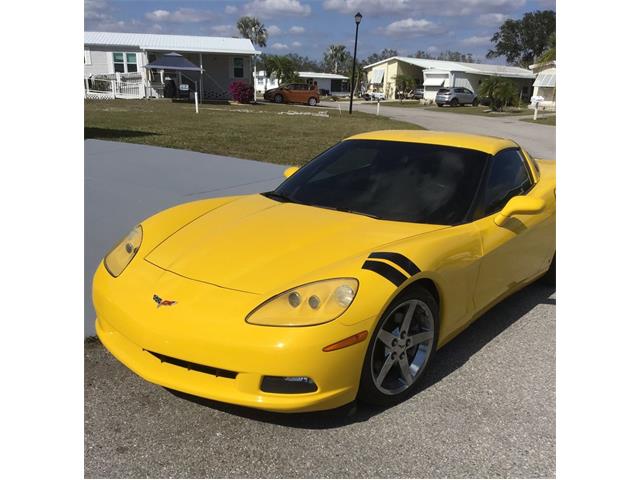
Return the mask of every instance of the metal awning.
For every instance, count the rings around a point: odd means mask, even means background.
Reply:
[[[189,71],[201,71],[201,68],[188,60],[183,56],[175,52],[171,52],[162,56],[158,59],[142,67],[144,68],[159,70]]]
[[[423,86],[428,87],[441,87],[445,84],[444,83],[447,78],[430,76],[425,76],[424,79]]]
[[[555,73],[540,73],[537,77],[533,84],[534,87],[556,87],[556,77]]]
[[[374,69],[372,73],[372,78],[370,83],[375,84],[379,84],[383,83],[383,81],[385,69],[381,68],[379,69]]]

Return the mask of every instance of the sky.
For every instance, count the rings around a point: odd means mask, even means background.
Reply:
[[[555,0],[195,0],[85,0],[85,30],[218,36],[239,36],[235,25],[238,18],[243,15],[257,16],[268,28],[269,36],[266,48],[259,48],[263,52],[277,54],[296,53],[319,61],[329,44],[344,44],[352,52],[355,32],[354,14],[359,11],[363,16],[358,38],[358,58],[363,58],[384,48],[396,49],[400,55],[410,56],[419,49],[435,54],[448,49],[470,54],[484,62],[504,63],[504,59],[487,60],[485,56],[491,45],[490,38],[507,18],[521,18],[523,13],[536,10],[555,9]]]

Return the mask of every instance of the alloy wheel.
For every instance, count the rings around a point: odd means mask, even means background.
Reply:
[[[420,376],[426,365],[433,347],[435,324],[433,313],[426,303],[418,299],[411,299],[400,304],[385,317],[374,341],[373,351],[371,357],[371,371],[373,382],[379,391],[387,395],[396,395],[411,387]]]

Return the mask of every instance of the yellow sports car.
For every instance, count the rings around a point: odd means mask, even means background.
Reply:
[[[380,131],[350,136],[298,170],[292,167],[285,172],[286,180],[275,190],[260,194],[202,200],[173,207],[142,222],[108,253],[94,276],[93,299],[97,313],[96,330],[104,346],[125,365],[150,382],[198,396],[271,411],[309,411],[331,409],[358,400],[386,406],[408,397],[422,380],[435,352],[494,304],[543,275],[555,283],[555,161],[535,160],[512,141],[499,138],[426,131]]]

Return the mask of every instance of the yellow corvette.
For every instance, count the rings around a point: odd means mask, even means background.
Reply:
[[[97,333],[105,347],[126,366],[150,382],[198,396],[271,411],[309,411],[331,409],[358,400],[386,406],[410,396],[425,375],[433,354],[495,303],[543,275],[555,283],[555,161],[535,160],[512,141],[498,138],[427,131],[380,131],[352,136],[331,148],[300,169],[292,168],[285,172],[286,179],[276,190],[260,194],[202,200],[174,207],[143,221],[109,252],[95,274],[93,291]]]

